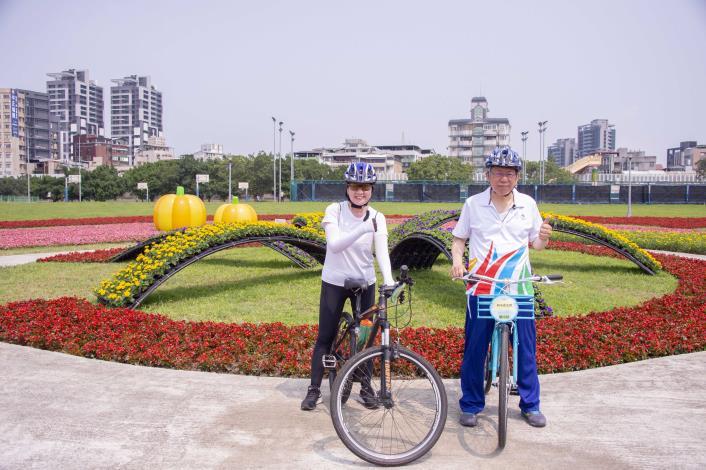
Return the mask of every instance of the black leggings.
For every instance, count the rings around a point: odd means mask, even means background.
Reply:
[[[323,378],[324,370],[322,360],[324,355],[328,354],[337,334],[338,326],[346,299],[350,299],[351,310],[355,309],[355,297],[352,291],[322,281],[319,315],[319,330],[312,356],[311,371],[311,386],[320,387]],[[361,311],[365,311],[375,303],[375,285],[373,284],[361,293]]]

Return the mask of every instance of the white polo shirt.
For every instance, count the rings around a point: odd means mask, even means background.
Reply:
[[[470,260],[476,259],[476,264],[471,268],[471,272],[490,277],[505,279],[517,279],[531,276],[531,268],[528,252],[528,244],[538,237],[543,222],[534,198],[513,189],[514,205],[504,213],[498,213],[490,198],[490,187],[481,193],[469,197],[465,202],[458,222],[452,232],[455,237],[468,239],[469,255]],[[468,295],[474,295],[500,293],[500,286],[495,284],[479,283],[469,288]],[[527,282],[512,286],[510,293],[533,295],[532,282]]]
[[[373,260],[373,247],[374,235],[372,231],[361,236],[350,246],[341,252],[335,253],[327,247],[326,255],[322,273],[322,280],[332,285],[343,286],[346,278],[366,279],[369,285],[376,283],[376,275]],[[333,203],[326,208],[324,216],[321,222],[322,226],[329,223],[337,224],[341,233],[350,232],[364,222],[363,217],[359,218],[353,215],[347,202]],[[385,216],[369,206],[369,217],[376,218],[377,228],[377,233],[388,235]]]

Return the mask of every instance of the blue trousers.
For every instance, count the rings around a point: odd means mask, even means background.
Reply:
[[[484,367],[490,341],[494,327],[494,319],[478,319],[477,314],[477,304],[478,298],[474,296],[468,296],[466,321],[465,326],[465,339],[464,354],[460,372],[462,397],[459,402],[462,412],[472,413],[476,414],[483,410],[485,405],[484,382]],[[540,388],[536,364],[536,329],[534,320],[520,320],[515,321],[518,337],[518,373],[517,382],[520,399],[520,409],[525,412],[540,410]]]

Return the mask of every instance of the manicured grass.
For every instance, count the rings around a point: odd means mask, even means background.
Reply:
[[[143,304],[142,310],[161,313],[175,319],[206,320],[229,322],[282,322],[288,324],[316,323],[318,319],[318,306],[320,282],[320,269],[301,271],[280,255],[266,248],[240,248],[217,253],[186,268],[157,289]],[[533,267],[538,273],[563,273],[566,280],[564,285],[544,286],[542,290],[548,303],[560,315],[574,315],[632,305],[674,290],[677,281],[665,272],[655,276],[645,275],[628,261],[569,252],[547,251],[532,253]],[[41,263],[0,269],[0,303],[29,298],[53,298],[66,295],[84,297],[95,302],[92,290],[99,282],[121,268],[124,264]],[[450,325],[463,326],[464,320],[465,298],[462,284],[448,278],[449,263],[441,258],[431,270],[412,271],[416,282],[413,295],[413,326],[445,327]]]
[[[40,202],[36,203],[4,202],[0,203],[0,220],[18,220],[118,216],[152,215],[154,203],[127,201],[112,201],[108,202],[55,202]],[[540,210],[566,215],[625,216],[627,212],[627,206],[623,204],[605,204],[585,205],[561,204],[540,204]],[[633,216],[678,217],[706,217],[706,205],[688,204],[690,205],[633,205]],[[287,202],[279,204],[272,202],[249,202],[259,214],[288,214],[323,211],[330,202]],[[409,203],[375,202],[374,206],[386,214],[416,214],[436,209],[461,209],[462,202],[456,203]],[[214,214],[221,202],[206,203],[208,214]]]

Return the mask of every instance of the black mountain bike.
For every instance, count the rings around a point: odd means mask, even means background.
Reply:
[[[392,288],[380,287],[378,303],[363,313],[354,312],[349,325],[341,328],[336,342],[350,354],[341,368],[335,372],[335,379],[331,391],[330,407],[333,424],[339,437],[350,451],[366,461],[383,466],[401,465],[414,461],[428,452],[435,444],[443,432],[447,414],[447,398],[441,378],[432,365],[418,354],[399,345],[399,334],[393,342],[390,337],[390,326],[391,310],[402,305],[406,296],[411,309],[411,287],[413,282],[407,273],[407,267],[400,268],[400,279]],[[360,344],[360,321],[372,321],[371,331],[361,349]],[[330,367],[338,349],[333,349],[334,353],[328,356]],[[379,334],[380,345],[375,344]]]

